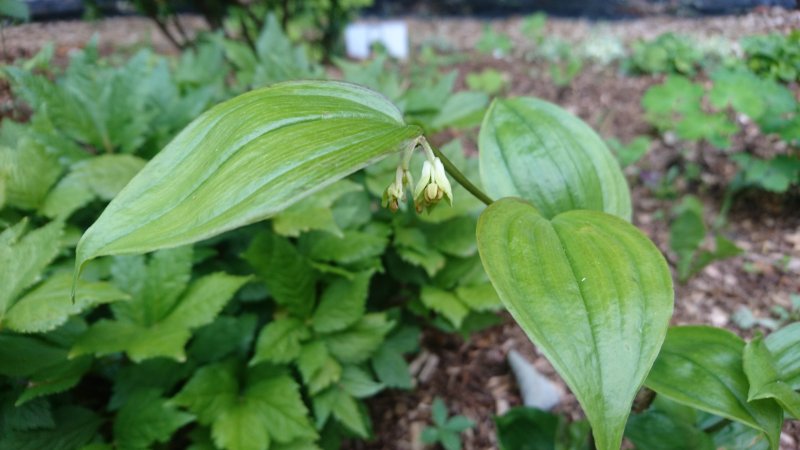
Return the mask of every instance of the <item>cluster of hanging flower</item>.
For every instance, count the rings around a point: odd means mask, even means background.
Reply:
[[[420,213],[424,210],[430,210],[445,197],[452,206],[453,197],[452,189],[443,164],[439,157],[435,156],[426,141],[422,140],[420,143],[425,152],[426,160],[423,164],[421,175],[413,190],[413,198],[416,211]],[[411,188],[414,184],[413,178],[408,168],[409,153],[401,165],[397,167],[395,179],[384,192],[382,198],[382,206],[387,207],[394,212],[398,210],[401,204],[406,201],[406,187]],[[417,147],[415,143],[411,150]]]

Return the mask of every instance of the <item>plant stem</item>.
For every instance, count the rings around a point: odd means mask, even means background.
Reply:
[[[469,179],[462,173],[456,167],[442,152],[437,149],[432,149],[435,155],[441,160],[446,172],[470,193],[478,199],[488,206],[494,201],[491,198],[469,181]]]

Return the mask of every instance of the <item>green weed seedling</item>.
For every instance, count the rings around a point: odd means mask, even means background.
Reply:
[[[709,230],[704,221],[703,204],[695,197],[690,195],[684,197],[681,202],[673,208],[673,219],[670,225],[670,246],[678,258],[676,266],[679,280],[683,283],[713,262],[739,255],[742,251],[732,242],[726,238],[717,230],[713,230],[714,240],[714,250],[708,250],[702,248]]]
[[[446,450],[461,450],[461,439],[460,434],[470,428],[474,427],[475,423],[466,417],[461,415],[456,415],[449,418],[446,405],[441,398],[436,397],[433,402],[431,409],[431,414],[433,425],[422,430],[421,439],[423,443],[431,445],[438,443]]]

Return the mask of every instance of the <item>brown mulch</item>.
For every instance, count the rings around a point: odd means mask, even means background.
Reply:
[[[430,423],[430,406],[434,396],[443,398],[453,414],[463,414],[477,422],[476,428],[463,434],[465,450],[498,448],[492,417],[522,403],[505,358],[512,348],[526,356],[539,370],[567,390],[548,363],[507,315],[504,323],[473,335],[469,340],[426,329],[419,353],[410,360],[417,386],[411,391],[386,391],[367,401],[376,436],[372,442],[349,442],[344,449],[424,449],[418,438],[423,428]],[[638,135],[650,135],[654,142],[649,154],[629,172],[634,202],[634,220],[674,262],[668,243],[668,218],[675,199],[659,198],[640,181],[643,174],[663,174],[671,165],[694,161],[703,167],[703,184],[681,181],[677,188],[680,193],[695,193],[705,202],[710,224],[716,216],[722,201],[722,189],[736,170],[721,152],[706,145],[688,146],[657,138],[644,118],[639,101],[647,88],[660,80],[656,77],[625,77],[614,68],[588,66],[566,90],[553,87],[541,65],[479,56],[458,66],[462,74],[491,67],[508,74],[510,80],[509,95],[531,95],[554,101],[586,120],[605,137],[615,137],[626,142]],[[781,197],[747,191],[734,204],[723,232],[745,251],[741,256],[714,263],[683,285],[677,284],[674,324],[710,324],[729,328],[746,337],[751,332],[737,329],[730,316],[744,305],[758,316],[767,317],[774,306],[789,307],[791,294],[800,293],[800,201],[797,194]],[[717,36],[735,39],[744,35],[800,28],[800,13],[770,9],[746,16],[697,19],[653,18],[634,21],[603,23],[561,19],[549,20],[547,33],[576,42],[600,31],[628,40],[653,37],[668,30],[700,37]],[[4,30],[4,61],[33,55],[45,41],[57,41],[56,56],[63,59],[71,49],[84,45],[95,32],[106,48],[132,48],[148,41],[164,54],[176,51],[145,18],[116,18],[93,23],[65,22],[25,25]],[[467,50],[473,48],[485,22],[467,19],[429,19],[409,18],[412,44],[446,40],[454,49]],[[747,148],[759,153],[776,152],[774,139],[745,134],[734,142],[734,150]],[[800,424],[791,421],[784,426],[781,450],[800,449]],[[491,21],[491,25],[510,34],[519,45],[525,46],[519,30],[519,18]],[[566,393],[558,410],[575,419],[583,416],[573,396]],[[197,18],[186,17],[185,27],[195,29],[204,27]]]

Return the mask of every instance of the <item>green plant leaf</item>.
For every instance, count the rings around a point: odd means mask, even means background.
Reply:
[[[50,223],[38,229],[25,233],[27,222],[23,220],[15,226],[7,229],[0,233],[0,267],[4,268],[0,273],[0,319],[1,321],[17,295],[34,283],[48,264],[56,257],[61,248],[61,238],[63,234],[63,223],[56,221]]]
[[[625,436],[634,443],[637,449],[658,450],[716,450],[711,437],[693,424],[682,422],[661,411],[655,410],[650,410],[643,413],[631,416],[626,427]]]
[[[41,208],[41,213],[49,217],[54,217],[66,218],[73,212],[96,198],[107,201],[111,200],[133,177],[146,164],[143,159],[130,155],[103,155],[79,162],[72,166],[70,173],[59,181],[57,185],[47,195]]]
[[[131,359],[138,362],[148,358],[167,357],[181,361],[185,360],[185,346],[191,336],[191,330],[210,324],[239,288],[249,281],[249,277],[234,276],[223,273],[213,273],[195,281],[178,300],[172,310],[163,317],[155,317],[149,320],[133,320],[127,317],[119,317],[115,320],[102,319],[94,323],[75,343],[70,352],[71,357],[91,353],[102,355],[125,351]]]
[[[268,449],[272,441],[288,443],[298,439],[312,440],[317,438],[317,434],[308,419],[308,412],[301,398],[298,386],[290,376],[282,370],[254,368],[247,374],[247,381],[241,386],[235,365],[229,362],[206,366],[198,370],[192,378],[171,401],[176,404],[186,407],[197,416],[200,424],[211,425],[214,442],[221,447],[231,449]]]
[[[561,416],[537,409],[526,407],[517,407],[510,410],[501,416],[495,417],[494,421],[497,428],[497,436],[500,450],[555,450],[557,434],[564,420]]]
[[[195,419],[192,415],[175,409],[175,405],[166,405],[158,391],[149,389],[136,392],[120,410],[114,419],[114,432],[115,442],[120,449],[149,449],[156,442],[166,443],[176,430]]]
[[[401,326],[387,337],[383,344],[374,354],[371,363],[373,369],[378,378],[385,386],[390,388],[411,389],[413,384],[408,365],[402,354],[418,350],[420,329],[409,326]]]
[[[355,276],[353,280],[338,279],[331,283],[322,294],[319,304],[312,318],[312,326],[317,333],[328,333],[343,330],[361,319],[365,312],[369,284],[372,274],[371,272],[364,272]]]
[[[38,333],[50,331],[65,323],[70,316],[78,314],[96,305],[122,300],[129,299],[129,295],[117,289],[109,283],[103,282],[79,282],[74,303],[69,301],[72,279],[69,274],[63,273],[51,277],[16,302],[8,312],[4,319],[4,323],[10,330],[26,333]]]
[[[769,398],[773,398],[791,415],[795,418],[800,418],[800,382],[800,323],[794,323],[772,333],[765,339],[759,336],[755,338],[745,346],[743,357],[744,370],[749,382],[748,401]]]
[[[249,92],[212,108],[191,123],[163,150],[145,166],[109,205],[99,218],[83,235],[76,250],[76,278],[88,260],[104,255],[124,253],[138,253],[187,244],[272,216],[306,196],[324,189],[334,182],[390,154],[404,149],[420,135],[420,128],[403,124],[402,115],[388,100],[367,89],[340,82],[288,82]]]
[[[283,236],[296,237],[311,230],[319,230],[326,231],[340,237],[344,235],[335,220],[331,206],[341,197],[349,193],[363,190],[362,186],[349,180],[341,180],[326,188],[299,201],[273,217],[272,221],[275,232]]]
[[[155,252],[146,259],[143,255],[129,255],[115,257],[110,269],[115,285],[132,296],[130,302],[120,303],[112,306],[115,317],[147,325],[161,320],[173,310],[180,297],[184,292],[190,280],[193,260],[193,251],[190,245],[183,247]]]
[[[331,415],[339,422],[359,437],[366,439],[370,434],[370,425],[367,417],[362,411],[357,400],[346,392],[345,390],[337,386],[333,386],[312,399],[315,416],[317,417],[317,425],[319,429],[326,423]]]
[[[266,325],[261,331],[256,344],[255,350],[255,354],[250,362],[251,366],[267,361],[275,363],[287,363],[297,358],[301,352],[301,341],[305,340],[311,337],[310,331],[301,320],[293,318],[281,318]]]
[[[422,287],[420,294],[420,299],[425,306],[442,315],[448,320],[458,329],[469,312],[469,308],[463,303],[459,299],[454,293],[426,285]]]
[[[366,398],[374,395],[384,389],[384,385],[375,381],[367,371],[356,366],[346,366],[343,371],[340,383],[342,389],[355,398]]]
[[[310,395],[315,395],[341,379],[343,369],[340,363],[334,358],[333,358],[325,345],[322,341],[314,341],[303,346],[297,361],[297,365],[304,383],[308,387]]]
[[[488,195],[496,199],[504,197],[521,197],[536,206],[544,217],[549,218],[573,209],[601,210],[630,221],[632,210],[629,190],[621,169],[604,142],[588,125],[554,104],[533,98],[521,97],[507,100],[495,100],[484,118],[479,137],[481,182]]]
[[[332,356],[341,362],[357,364],[367,360],[381,345],[386,335],[394,326],[394,322],[389,321],[384,313],[371,313],[364,316],[352,326],[344,330],[324,336],[325,343]]]
[[[305,317],[311,314],[316,297],[316,276],[313,269],[307,260],[287,239],[269,232],[264,232],[257,235],[251,243],[244,256],[267,286],[271,295],[277,303],[285,307],[299,317]]]
[[[671,399],[704,411],[737,421],[766,433],[773,449],[777,449],[783,416],[782,408],[771,399],[747,402],[749,384],[742,367],[742,353],[746,344],[739,337],[724,329],[702,326],[683,326],[670,328],[658,358],[646,382],[649,388]]]
[[[479,219],[477,234],[479,250],[484,267],[506,308],[562,376],[583,407],[592,426],[598,450],[618,449],[634,397],[655,360],[666,332],[673,305],[673,293],[670,272],[660,252],[640,231],[625,221],[606,213],[582,210],[563,213],[548,221],[531,205],[518,199],[502,199],[489,206]]]
[[[451,127],[462,128],[468,128],[479,124],[489,102],[489,97],[483,92],[462,91],[450,96],[433,119],[430,126],[437,130]]]
[[[55,427],[48,429],[42,429],[10,432],[0,438],[0,450],[66,449],[81,448],[92,440],[103,423],[103,419],[90,410],[82,407],[72,406],[64,406],[54,411]]]
[[[47,153],[44,147],[29,137],[20,139],[15,149],[0,146],[0,176],[4,181],[4,188],[5,204],[23,209],[34,210],[41,205],[52,185],[57,181],[62,169],[56,158],[52,155]]]

